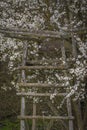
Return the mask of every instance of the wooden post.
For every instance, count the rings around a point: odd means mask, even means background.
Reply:
[[[25,97],[21,97],[21,114],[22,116],[25,115]],[[21,120],[20,123],[20,130],[25,130],[25,124],[24,120]]]
[[[71,97],[67,98],[67,104],[68,116],[72,116],[71,101],[70,98]],[[61,46],[62,56],[62,58],[63,60],[66,65],[66,57],[64,45],[64,40]],[[73,130],[73,121],[69,119],[69,130]],[[66,77],[67,75],[66,70],[65,72]]]
[[[64,39],[62,43],[61,42],[61,46],[62,58],[63,62],[66,63],[66,57],[64,44]]]
[[[24,66],[26,63],[27,49],[27,43],[23,44],[23,54],[22,65]],[[21,98],[21,116],[24,116],[25,114],[25,97],[23,95]],[[25,122],[26,121],[22,120],[20,122],[20,130],[26,130],[25,126]],[[25,77],[26,79],[25,74],[25,70],[22,70],[22,80],[21,78],[22,82],[26,83],[26,81]]]
[[[32,119],[32,130],[36,130],[36,119]],[[33,106],[33,116],[36,116],[36,103],[34,101]]]
[[[77,56],[77,51],[76,46],[76,42],[74,38],[73,34],[71,34],[72,36],[72,54],[75,59]]]
[[[67,104],[68,116],[72,116],[72,115],[71,102],[70,98],[71,97],[67,98]],[[74,130],[73,127],[73,122],[70,118],[69,120],[69,130]]]

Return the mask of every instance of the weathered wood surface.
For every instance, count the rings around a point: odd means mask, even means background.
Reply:
[[[62,43],[61,44],[61,48],[62,56],[62,60],[65,64],[66,62],[66,57],[64,44],[64,39]]]
[[[70,98],[67,98],[67,106],[68,116],[72,116],[72,113],[71,102]],[[62,56],[62,58],[65,63],[66,64],[67,64],[66,59],[66,55],[64,45],[64,40],[61,46]],[[73,130],[73,121],[69,119],[69,130]],[[64,70],[65,72],[66,77],[67,75],[67,74],[66,70]],[[74,51],[74,48],[73,49]],[[73,53],[73,55],[74,55],[74,54]]]
[[[66,87],[61,85],[63,84],[53,84],[41,83],[25,83],[21,82],[23,83],[18,83],[18,86],[21,87],[40,87],[38,88],[42,87],[46,88],[47,87],[51,88],[49,87],[55,87],[59,88],[64,87],[62,88]]]
[[[76,41],[72,33],[72,52],[73,58],[76,58],[77,56],[77,46],[76,48],[77,44],[76,46]]]
[[[45,66],[47,65],[41,66],[42,65],[38,66],[21,66],[16,69],[22,70],[35,69],[33,70],[40,69],[55,69],[58,70],[56,69],[61,70],[65,70],[69,68],[70,67],[62,65],[54,66]]]
[[[81,34],[87,33],[87,28],[83,29],[81,29],[77,30],[79,29],[74,30],[76,29],[72,30],[74,29],[70,30],[62,30],[64,33],[63,34],[57,31],[43,31],[45,30],[39,31],[31,31],[27,29],[27,30],[16,28],[9,28],[1,27],[0,25],[0,33],[1,33],[5,35],[7,35],[7,37],[12,37],[10,36],[15,37],[16,35],[16,38],[21,38],[22,36],[22,38],[26,37],[26,39],[30,37],[31,38],[41,37],[44,38],[42,37],[51,38],[57,38],[61,39],[65,37],[66,38],[72,37],[70,33],[73,33],[71,32]]]
[[[22,35],[20,36],[26,36],[32,38],[30,37],[34,38],[37,37],[41,37],[44,38],[42,37],[51,38],[59,38],[60,39],[62,35],[60,32],[54,31],[42,31],[44,30],[40,31],[33,31],[21,29],[9,28],[4,28],[0,27],[0,33],[5,34],[13,35],[11,34],[18,36]]]
[[[21,97],[21,116],[24,116],[25,114],[25,97]],[[20,128],[21,130],[25,130],[25,124],[24,120],[21,120],[20,124]]]
[[[58,59],[54,59],[50,60],[52,59],[47,60],[49,59],[46,59],[42,60],[35,60],[27,61],[27,64],[30,64],[37,65],[46,63],[51,64],[53,63],[62,64],[62,63],[63,62]]]
[[[67,104],[68,116],[72,116],[72,111],[71,102],[70,98],[67,98]],[[73,127],[74,129],[73,125],[73,121],[71,120],[69,120],[69,130],[74,130]]]
[[[54,95],[54,97],[57,96],[66,96],[68,94],[66,93],[56,93],[58,94],[50,93],[39,93],[29,92],[25,93],[27,92],[19,92],[21,93],[17,93],[17,95],[22,96],[31,96],[38,97],[36,96],[45,97],[47,96],[48,97],[52,95]]]
[[[73,102],[73,106],[76,116],[77,122],[77,126],[79,130],[84,130],[83,119],[81,113],[81,108],[79,107],[81,107],[78,101],[73,101],[72,104]],[[87,124],[87,119],[86,122]],[[86,114],[85,113],[85,115],[86,115]]]
[[[68,119],[73,120],[75,118],[72,116],[68,117],[70,116],[40,116],[36,115],[38,116],[18,116],[18,119],[22,119],[20,120],[25,119],[41,119],[54,120],[61,120],[59,119],[64,120],[70,120]]]
[[[36,119],[33,119],[32,122],[32,130],[36,130]],[[36,103],[34,101],[33,106],[33,116],[36,116]]]
[[[25,65],[26,61],[27,51],[27,47],[28,43],[24,43],[26,44],[23,44],[23,52],[22,65]],[[24,116],[25,114],[25,97],[23,95],[21,98],[21,116]],[[21,79],[21,81],[25,83],[26,81],[25,70],[22,70]],[[25,124],[24,120],[21,120],[20,123],[20,130],[25,130],[26,128],[25,129]]]

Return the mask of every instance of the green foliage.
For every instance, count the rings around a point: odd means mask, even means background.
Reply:
[[[18,120],[14,122],[15,121],[11,121],[7,119],[8,120],[2,121],[0,123],[3,124],[0,128],[0,130],[19,130],[19,121]]]

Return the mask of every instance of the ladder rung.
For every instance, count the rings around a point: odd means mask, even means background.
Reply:
[[[17,68],[20,69],[24,70],[29,69],[55,69],[58,70],[56,69],[60,70],[64,70],[68,69],[68,67],[63,65],[59,65],[61,66],[21,66]]]
[[[66,93],[57,93],[59,94],[51,93],[39,93],[29,92],[25,93],[27,92],[21,92],[17,93],[17,95],[22,96],[33,96],[38,97],[36,96],[45,97],[47,96],[48,97],[52,95],[55,97],[56,96],[66,96],[68,94]]]
[[[18,83],[18,86],[23,87],[57,87],[61,88],[62,87],[66,87],[61,85],[62,84],[53,84],[41,83],[26,83],[22,82],[24,83]]]
[[[32,38],[30,37],[34,38],[38,37],[45,38],[57,38],[58,39],[59,38],[60,39],[62,35],[60,34],[62,33],[55,31],[57,32],[53,31],[32,31],[28,30],[30,31],[22,29],[17,28],[19,29],[11,28],[1,28],[0,26],[0,33],[5,34],[12,34],[13,36],[13,34],[17,36],[17,35],[26,36]],[[66,36],[71,37],[69,35]]]
[[[27,119],[43,119],[52,120],[50,119],[59,120],[73,120],[75,118],[72,116],[18,116],[18,119],[22,119],[20,120]]]
[[[27,64],[33,64],[34,66],[34,64],[38,65],[38,64],[51,63],[55,63],[53,62],[60,64],[63,62],[58,59],[48,59],[50,60],[46,59],[44,60],[35,60],[27,61]]]

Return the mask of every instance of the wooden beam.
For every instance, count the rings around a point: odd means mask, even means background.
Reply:
[[[82,34],[87,32],[87,28],[83,30],[82,29],[78,30],[65,30],[67,31],[63,30],[65,33],[64,35],[57,31],[43,31],[45,30],[39,31],[31,31],[27,29],[27,30],[16,28],[5,28],[0,26],[0,33],[5,34],[3,35],[7,35],[7,37],[15,37],[16,35],[16,38],[20,38],[23,37],[21,38],[26,37],[24,38],[29,39],[29,37],[32,38],[36,39],[37,37],[48,38],[60,38],[58,39],[66,38],[70,38],[71,36],[70,32],[71,34],[71,32],[75,33],[75,32],[79,34],[82,33]]]
[[[55,62],[56,63],[59,65],[63,64],[61,63],[63,62],[58,59],[50,59],[52,60],[48,59],[50,60],[46,59],[44,60],[35,60],[27,61],[28,65],[29,64],[37,65],[46,63],[51,64]]]
[[[22,120],[29,119],[40,119],[53,120],[73,120],[75,118],[72,116],[68,117],[70,116],[40,116],[36,115],[38,116],[18,116],[18,119]]]
[[[54,97],[57,96],[66,96],[68,94],[66,93],[56,93],[58,94],[50,93],[39,93],[29,92],[25,93],[27,92],[20,92],[18,93],[17,94],[17,95],[22,96],[32,96],[37,97],[38,96],[43,97],[47,97],[45,96],[50,97],[52,95],[54,95]]]
[[[37,37],[41,37],[44,38],[42,37],[49,38],[59,38],[60,40],[61,36],[61,33],[56,31],[43,31],[45,30],[39,31],[33,31],[21,29],[16,28],[18,29],[12,28],[6,28],[0,27],[0,33],[5,34],[12,34],[10,35],[15,34],[17,37],[17,35],[20,36],[18,35],[25,36],[32,38],[30,37],[34,38]]]
[[[66,30],[62,29],[62,31],[69,33],[74,33],[83,34],[87,33],[87,28],[82,28],[78,29],[68,29]]]
[[[36,38],[27,36],[19,35],[15,34],[3,33],[4,35],[4,37],[8,37],[12,38],[19,39],[23,41],[27,40],[40,41],[41,41],[41,39],[37,37],[38,38],[34,37]]]
[[[50,87],[55,87],[60,88],[58,87],[62,88],[60,87],[66,87],[61,85],[62,84],[53,84],[41,83],[26,83],[22,82],[24,83],[18,83],[18,86],[21,87],[45,87],[43,88]]]
[[[40,69],[52,69],[61,70],[65,70],[69,68],[70,67],[62,65],[54,66],[43,66],[39,65],[41,66],[21,66],[16,69],[22,70],[35,69],[33,70]]]

